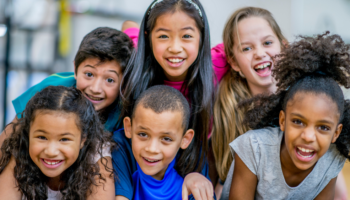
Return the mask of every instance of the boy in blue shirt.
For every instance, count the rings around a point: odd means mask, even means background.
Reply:
[[[184,165],[176,162],[177,154],[183,152],[190,145],[195,133],[193,129],[188,129],[190,114],[190,107],[185,97],[177,90],[171,87],[163,85],[158,85],[150,88],[141,94],[135,103],[132,115],[124,118],[124,128],[115,132],[113,137],[120,147],[112,152],[113,167],[116,171],[125,173],[118,173],[118,183],[116,183],[116,190],[117,200],[121,195],[122,198],[138,200],[143,199],[187,199],[187,191],[186,186],[183,186],[184,178],[187,174],[179,174],[177,170]],[[203,190],[199,192],[203,199],[213,199],[213,185],[209,182],[207,167],[201,172],[208,178],[203,178],[203,182],[208,184],[203,186]],[[197,162],[192,159],[187,162]],[[119,163],[125,163],[121,166]]]
[[[19,97],[12,101],[14,107],[17,115],[12,122],[16,122],[20,116],[30,98],[40,91],[48,86],[56,86],[60,85],[69,87],[72,86],[76,87],[83,92],[84,96],[93,103],[95,110],[99,112],[101,118],[104,123],[105,129],[112,132],[118,129],[122,124],[118,122],[120,112],[118,95],[120,82],[128,62],[134,49],[131,39],[124,33],[115,29],[106,27],[100,27],[87,34],[83,39],[80,45],[74,60],[74,72],[64,72],[51,75],[38,84],[30,88]],[[7,127],[0,136],[0,146],[3,141],[12,131],[11,125]]]

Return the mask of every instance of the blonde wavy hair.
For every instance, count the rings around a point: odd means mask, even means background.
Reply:
[[[246,111],[241,109],[237,109],[237,105],[240,101],[253,97],[248,86],[247,80],[239,75],[239,73],[231,69],[223,78],[220,84],[217,98],[214,105],[214,116],[212,134],[212,143],[215,160],[215,164],[218,172],[219,177],[223,182],[225,180],[233,159],[230,150],[229,143],[242,134],[249,130],[247,126],[243,125],[243,118]],[[287,40],[283,35],[278,25],[270,12],[264,9],[255,7],[245,7],[234,12],[227,22],[223,34],[223,38],[225,49],[225,53],[228,61],[234,61],[235,59],[233,52],[234,41],[235,35],[240,41],[237,26],[239,21],[251,17],[260,17],[266,20],[280,41],[282,48]]]

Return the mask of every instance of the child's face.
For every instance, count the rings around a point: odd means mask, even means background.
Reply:
[[[273,57],[281,52],[281,44],[267,21],[260,17],[249,17],[238,22],[238,30],[239,40],[236,33],[235,36],[233,49],[234,59],[229,61],[232,67],[235,71],[241,71],[244,75],[253,94],[253,95],[268,91],[274,92],[276,88],[274,81],[271,75],[271,71],[273,67]]]
[[[37,165],[44,175],[51,178],[57,178],[77,160],[80,148],[82,148],[84,141],[81,140],[81,132],[76,124],[77,120],[76,114],[72,113],[64,113],[53,111],[47,111],[39,112],[37,111],[34,121],[31,123],[29,137],[29,154],[34,163]]]
[[[317,94],[302,92],[297,92],[293,99],[289,100],[286,107],[286,112],[281,111],[280,116],[280,127],[283,132],[284,130],[285,144],[282,143],[281,152],[281,162],[285,161],[288,163],[281,164],[302,170],[307,170],[312,168],[318,160],[326,153],[329,148],[330,144],[335,142],[339,135],[342,129],[342,124],[338,124],[339,118],[340,117],[336,103],[325,94]]]
[[[178,152],[179,148],[186,149],[191,142],[195,132],[190,128],[183,136],[183,117],[181,112],[177,111],[167,111],[157,114],[153,110],[144,108],[140,103],[135,110],[134,117],[131,125],[131,120],[128,116],[124,120],[125,136],[132,139],[132,149],[134,157],[144,173],[151,176],[156,179],[159,180],[163,179],[166,170],[168,166],[173,160]]]
[[[120,82],[122,77],[122,73],[120,65],[114,60],[101,62],[98,58],[88,58],[80,64],[77,71],[75,75],[77,86],[76,86],[84,95],[88,100],[92,102],[94,106],[96,111],[102,110],[110,105],[114,102],[118,95]]]
[[[155,58],[163,69],[168,80],[173,81],[183,81],[185,80],[188,69],[196,59],[199,51],[200,33],[196,25],[196,21],[181,11],[177,11],[174,13],[167,13],[158,17],[155,25],[151,33],[152,50]]]

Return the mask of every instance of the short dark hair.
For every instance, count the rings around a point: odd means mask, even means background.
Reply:
[[[142,93],[136,101],[132,114],[132,118],[134,117],[136,108],[139,104],[146,108],[152,109],[156,113],[161,113],[165,111],[181,111],[183,118],[183,123],[184,133],[188,129],[190,116],[190,108],[188,103],[185,97],[177,90],[169,86],[161,85],[158,85],[151,87]]]
[[[101,62],[114,60],[118,62],[123,72],[129,61],[134,49],[132,41],[126,34],[118,30],[112,28],[106,27],[100,27],[95,29],[86,35],[83,39],[80,45],[74,60],[75,62],[75,72],[77,72],[78,67],[82,62],[88,58],[98,58]]]

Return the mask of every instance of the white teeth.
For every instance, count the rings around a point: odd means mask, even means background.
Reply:
[[[46,164],[53,165],[57,164],[62,161],[51,162],[47,161],[43,159],[43,160]]]
[[[263,69],[270,66],[272,64],[270,63],[265,63],[260,65],[259,64],[256,68],[255,66],[255,69]]]
[[[299,147],[297,147],[300,151],[308,153],[310,152],[314,152],[314,150],[307,149]]]
[[[144,158],[146,161],[154,163],[152,162],[158,162],[160,160],[150,160],[146,158]]]
[[[180,59],[176,58],[174,59],[168,59],[170,62],[177,63],[181,62],[185,59]]]
[[[104,98],[98,98],[88,95],[88,97],[92,100],[99,101],[103,99]]]
[[[307,156],[301,155],[300,152],[297,152],[299,156],[300,154],[301,157],[308,158],[309,158],[313,156],[313,154],[311,154]]]

